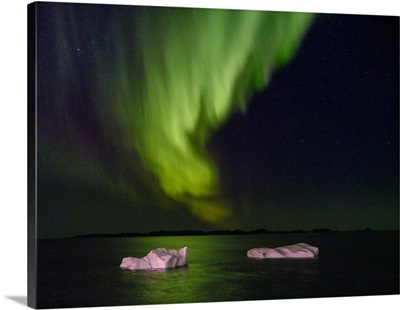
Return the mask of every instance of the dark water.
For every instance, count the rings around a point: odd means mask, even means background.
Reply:
[[[361,233],[298,234],[280,235],[156,237],[50,240],[38,241],[38,308],[44,308],[179,303],[298,298],[395,294],[399,294],[399,244],[398,233],[388,232]],[[119,265],[123,257],[129,256],[142,257],[155,248],[179,249],[184,246],[189,246],[189,263],[187,267],[162,271],[136,271],[120,270]],[[247,250],[254,247],[273,247],[292,244],[298,242],[305,242],[320,248],[320,255],[317,259],[305,260],[256,260],[245,257]]]

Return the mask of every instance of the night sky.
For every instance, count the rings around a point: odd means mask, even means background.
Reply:
[[[39,238],[72,236],[80,234],[195,229],[257,229],[282,230],[326,228],[342,230],[372,229],[399,229],[399,17],[228,11],[191,9],[166,9],[76,4],[72,5],[38,3],[37,115],[38,167],[38,234]]]

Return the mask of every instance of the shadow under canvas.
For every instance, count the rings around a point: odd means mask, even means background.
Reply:
[[[27,305],[27,296],[5,296],[6,298],[11,300],[17,303],[21,304],[25,306]]]

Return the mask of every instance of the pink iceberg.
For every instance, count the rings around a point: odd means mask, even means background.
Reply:
[[[188,262],[188,248],[183,246],[179,251],[173,250],[168,250],[164,248],[160,248],[150,251],[146,256],[142,258],[128,257],[123,258],[122,262],[120,267],[124,269],[135,270],[142,270],[161,269],[174,268],[186,265]]]
[[[285,246],[274,248],[257,248],[251,249],[247,252],[247,256],[253,258],[313,258],[318,256],[319,252],[318,248],[305,243],[298,243],[293,245]]]

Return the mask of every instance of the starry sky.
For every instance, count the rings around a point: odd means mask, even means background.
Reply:
[[[398,135],[399,95],[399,21],[397,17],[326,14],[309,14],[223,10],[155,8],[74,4],[37,3],[37,58],[38,236],[43,238],[95,233],[144,232],[157,230],[204,229],[256,229],[283,230],[325,228],[344,230],[363,229],[395,229],[399,227]]]

